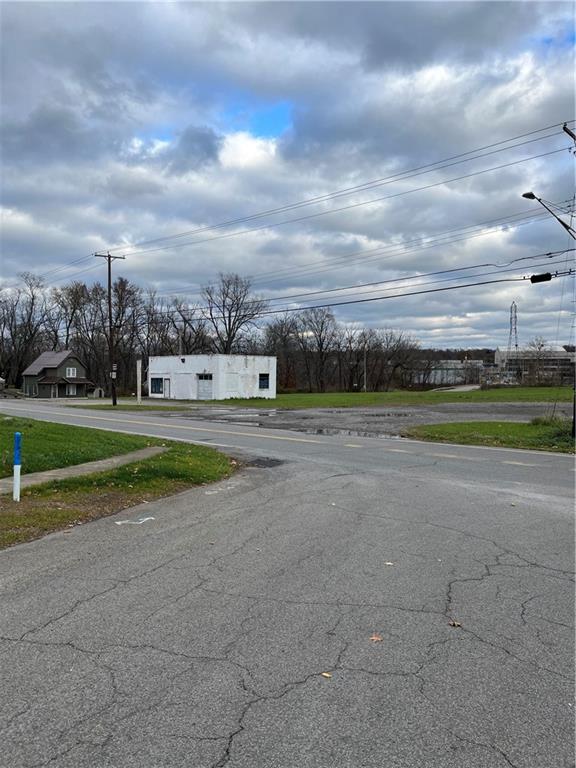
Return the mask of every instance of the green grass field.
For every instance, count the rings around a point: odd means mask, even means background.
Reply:
[[[510,402],[569,402],[573,395],[571,387],[503,387],[493,389],[464,392],[410,391],[335,393],[306,393],[280,394],[273,400],[260,398],[213,401],[170,401],[170,406],[152,405],[149,400],[143,406],[138,406],[132,401],[120,401],[116,409],[123,410],[182,410],[199,405],[220,405],[230,407],[269,408],[284,409],[337,408],[433,405],[441,403]],[[99,404],[85,407],[109,410],[115,408],[110,405]]]
[[[429,441],[473,445],[482,445],[569,453],[574,451],[574,442],[571,436],[571,421],[536,419],[531,423],[499,422],[468,422],[425,425],[409,428],[403,431],[403,436]]]
[[[98,430],[0,416],[0,437],[3,448],[2,474],[6,476],[12,472],[11,440],[15,429],[23,434],[23,473],[61,467],[129,452],[150,445],[163,445],[168,451],[148,459],[133,462],[109,471],[52,482],[22,490],[20,503],[14,502],[8,494],[1,495],[0,520],[0,548],[37,538],[47,533],[101,517],[141,503],[182,491],[192,486],[217,481],[233,472],[236,463],[212,448],[137,436],[132,436]],[[9,459],[5,456],[5,444],[10,442]]]
[[[57,424],[36,420],[0,415],[0,477],[5,477],[12,474],[13,446],[14,432],[20,431],[22,435],[22,474],[48,470],[106,458],[126,453],[160,443],[151,438]]]

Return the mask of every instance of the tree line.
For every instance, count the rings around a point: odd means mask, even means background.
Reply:
[[[183,299],[167,299],[154,291],[144,289],[122,277],[115,279],[112,289],[112,317],[118,392],[128,394],[134,391],[136,359],[141,354],[145,367],[150,356],[204,354],[208,353],[270,355],[277,356],[279,391],[380,390],[411,386],[415,381],[424,386],[441,356],[448,357],[448,352],[422,350],[416,339],[402,331],[351,327],[337,322],[330,308],[312,308],[298,312],[270,313],[267,301],[253,294],[250,281],[236,274],[220,274],[218,281],[202,288],[201,304],[192,306]],[[107,290],[99,281],[91,284],[76,280],[58,288],[47,288],[40,279],[30,274],[22,274],[18,287],[0,288],[0,374],[9,386],[20,387],[25,368],[44,351],[72,350],[87,367],[88,378],[96,385],[109,390],[109,348]]]

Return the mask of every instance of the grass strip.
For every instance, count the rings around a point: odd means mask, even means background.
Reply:
[[[177,493],[193,486],[214,482],[230,475],[237,463],[211,448],[159,440],[154,443],[164,445],[169,449],[164,453],[149,459],[124,465],[113,470],[34,486],[23,490],[19,504],[6,495],[0,496],[0,548],[35,539],[45,534],[106,516],[141,503]]]
[[[14,432],[20,431],[22,435],[22,474],[44,471],[88,462],[128,453],[152,445],[159,445],[162,441],[145,437],[59,424],[30,419],[0,415],[0,478],[12,475],[13,447]]]
[[[574,441],[571,435],[571,424],[570,420],[550,419],[534,419],[532,423],[500,422],[466,422],[435,424],[416,426],[403,430],[403,436],[427,441],[514,448],[567,453],[574,453]]]
[[[152,405],[149,400],[143,406],[137,406],[134,402],[120,401],[117,407],[108,404],[82,405],[83,407],[107,410],[125,410],[129,411],[148,410],[185,410],[200,405],[214,405],[230,407],[279,409],[342,408],[390,406],[422,406],[446,403],[464,403],[507,402],[519,403],[538,402],[570,402],[573,396],[571,387],[515,387],[511,386],[482,390],[448,392],[428,391],[354,392],[302,393],[279,394],[275,399],[256,398],[203,401],[180,401],[180,405],[159,406]]]
[[[12,441],[15,430],[22,432],[22,471],[27,473],[59,468],[127,453],[148,446],[165,446],[168,450],[157,456],[123,465],[112,470],[55,481],[24,489],[18,504],[7,494],[0,495],[0,548],[31,540],[50,532],[108,515],[138,504],[182,491],[192,486],[212,482],[229,476],[237,463],[212,448],[153,438],[33,420],[0,416],[1,476],[12,474]]]

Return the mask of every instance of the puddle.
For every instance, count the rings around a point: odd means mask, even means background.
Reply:
[[[362,437],[388,439],[401,439],[401,436],[397,434],[378,432],[349,429],[325,428],[318,428],[314,429],[299,429],[297,430],[308,434],[338,436],[345,436]]]
[[[269,468],[278,466],[286,462],[281,460],[265,457],[260,457],[262,458],[257,458],[249,462],[247,466],[251,467],[264,468]]]

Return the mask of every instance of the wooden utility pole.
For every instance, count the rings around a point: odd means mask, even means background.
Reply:
[[[113,260],[126,258],[123,256],[111,256],[110,253],[104,254],[95,253],[95,256],[107,259],[108,291],[108,309],[109,331],[109,358],[112,402],[113,407],[117,405],[116,381],[117,371],[117,365],[115,362],[114,333],[112,309],[112,277],[111,264]]]

